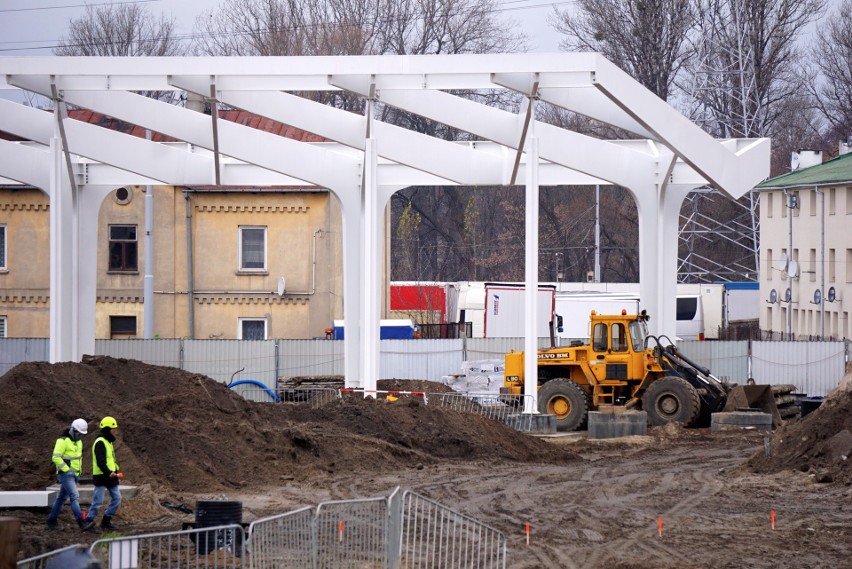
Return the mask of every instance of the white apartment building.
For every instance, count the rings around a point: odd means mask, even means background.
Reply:
[[[766,338],[803,340],[812,339],[852,339],[852,324],[848,318],[852,309],[852,155],[850,142],[841,144],[841,154],[836,158],[823,162],[821,152],[803,151],[793,155],[793,170],[789,173],[763,182],[755,188],[760,197],[760,328]]]

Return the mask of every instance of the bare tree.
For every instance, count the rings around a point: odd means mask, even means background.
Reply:
[[[70,22],[67,36],[60,39],[58,47],[54,49],[54,54],[62,56],[171,56],[182,55],[183,50],[179,40],[175,34],[175,19],[162,16],[157,20],[143,5],[127,3],[120,4],[88,5],[83,16]]]
[[[560,44],[565,51],[593,51],[601,53],[610,60],[621,67],[644,86],[666,101],[670,97],[675,78],[690,54],[686,41],[696,19],[691,0],[578,0],[576,6],[561,11],[556,7],[549,20],[555,29],[566,36]]]
[[[815,92],[818,109],[829,123],[830,130],[827,134],[835,140],[852,135],[852,0],[844,0],[835,13],[829,17],[823,26],[819,29],[816,44],[813,50],[813,58],[822,75],[822,82]]]

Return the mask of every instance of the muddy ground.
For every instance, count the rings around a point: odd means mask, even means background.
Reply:
[[[773,434],[767,459],[763,434],[747,431],[716,433],[672,427],[650,429],[649,436],[611,441],[589,441],[582,433],[552,438],[529,437],[475,415],[453,412],[406,397],[394,402],[347,398],[313,410],[304,405],[249,403],[209,378],[132,361],[96,357],[82,364],[22,363],[0,379],[0,490],[39,489],[50,483],[49,457],[55,437],[74,417],[84,416],[94,432],[98,418],[109,413],[119,420],[121,438],[115,449],[128,483],[141,485],[140,495],[123,503],[116,520],[125,534],[176,529],[194,516],[160,505],[165,502],[193,507],[198,499],[242,500],[245,521],[326,500],[386,496],[397,486],[409,488],[503,531],[508,537],[508,568],[558,567],[640,569],[747,567],[852,567],[852,479],[845,450],[852,421],[852,389],[840,393],[812,415]],[[43,527],[46,510],[0,511],[22,520],[21,558],[72,543],[89,543],[99,535],[77,531],[66,506],[58,532]],[[433,392],[447,389],[439,384],[382,382],[381,387]],[[84,476],[92,471],[88,451],[84,460]],[[527,522],[531,530],[529,546],[523,530]],[[775,511],[776,528],[770,526],[770,511]]]

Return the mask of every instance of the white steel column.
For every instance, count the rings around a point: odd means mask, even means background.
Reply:
[[[526,403],[524,413],[537,413],[537,332],[538,328],[537,317],[539,250],[539,213],[538,140],[535,134],[535,121],[531,121],[526,142],[525,235],[525,295],[524,299],[525,315],[524,369],[525,377],[524,391]],[[531,112],[534,117],[534,100],[530,100]]]
[[[343,313],[345,326],[344,339],[344,383],[346,388],[362,387],[361,349],[361,301],[362,281],[360,272],[363,262],[361,243],[362,234],[361,227],[361,207],[359,195],[353,192],[334,192],[340,201],[342,220],[342,259],[344,281],[343,290]]]
[[[74,313],[75,283],[74,274],[76,270],[74,246],[74,227],[76,218],[70,184],[67,178],[67,170],[57,126],[57,130],[50,141],[50,185],[48,193],[50,200],[49,216],[50,220],[50,335],[53,340],[50,344],[49,359],[51,363],[77,360],[74,327]]]
[[[76,352],[73,359],[79,362],[83,354],[95,354],[95,332],[97,289],[97,269],[98,219],[101,206],[104,200],[113,188],[102,186],[78,186],[79,196],[77,202],[79,206],[74,219],[79,220],[77,230],[76,254],[79,259],[89,259],[86,263],[77,262],[76,309],[77,313],[74,320]]]
[[[361,317],[363,338],[363,359],[361,363],[361,385],[367,391],[375,390],[380,370],[380,329],[381,285],[380,279],[381,267],[381,238],[382,232],[381,213],[382,209],[376,182],[376,166],[377,162],[376,141],[371,135],[365,140],[364,165],[364,175],[362,187],[362,242],[366,257],[361,267],[362,281]],[[365,395],[374,397],[375,394],[366,393]],[[368,122],[372,118],[368,114]]]

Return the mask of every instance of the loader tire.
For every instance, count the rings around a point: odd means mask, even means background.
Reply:
[[[642,397],[642,405],[648,416],[648,422],[652,427],[674,422],[687,426],[691,426],[699,416],[701,406],[699,396],[695,389],[685,380],[679,377],[667,376],[653,382],[647,389]]]
[[[540,413],[555,415],[557,430],[572,431],[582,427],[586,420],[588,408],[586,393],[576,383],[567,379],[553,379],[543,384],[538,393],[538,407]]]

